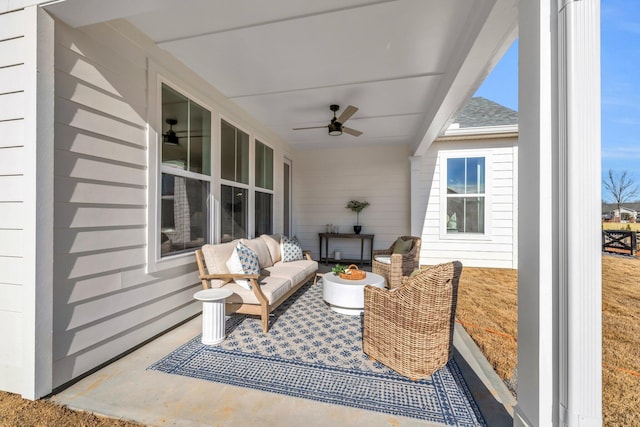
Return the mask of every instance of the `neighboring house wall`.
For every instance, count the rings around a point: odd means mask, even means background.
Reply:
[[[410,234],[410,151],[408,146],[378,147],[333,149],[301,151],[297,154],[294,169],[294,185],[295,215],[298,219],[296,233],[304,248],[312,251],[313,259],[318,259],[319,243],[318,233],[326,231],[326,223],[338,225],[340,233],[353,233],[353,226],[356,222],[356,214],[345,207],[350,200],[366,201],[371,204],[358,215],[363,234],[374,234],[374,249],[386,249],[401,235]],[[340,249],[343,258],[360,258],[360,240],[335,239],[330,241],[329,254]],[[351,136],[343,135],[345,145],[349,143]],[[368,258],[368,242],[365,248],[365,257]]]
[[[502,139],[493,139],[449,141],[436,140],[423,157],[414,160],[414,193],[418,198],[412,202],[418,203],[419,220],[422,230],[421,264],[431,265],[453,260],[459,260],[467,267],[517,268],[517,228],[516,224],[517,198],[515,191],[517,187],[517,142],[516,138]],[[447,189],[440,180],[447,180],[443,173],[442,163],[449,156],[460,156],[471,157],[486,156],[487,162],[486,201],[487,205],[485,226],[486,231],[484,236],[469,234],[446,234],[446,215],[443,196]]]
[[[155,210],[154,192],[149,186],[155,170],[155,135],[161,131],[155,118],[159,106],[153,93],[157,92],[155,70],[212,108],[212,121],[217,122],[221,114],[253,133],[259,129],[250,118],[182,65],[152,45],[150,41],[134,32],[126,24],[98,25],[75,30],[59,22],[56,26],[55,233],[53,356],[53,386],[57,387],[199,312],[201,308],[192,297],[200,286],[193,255],[189,253],[170,262],[148,266],[147,227],[154,228],[149,219]],[[212,135],[213,170],[211,211],[215,215],[219,191],[219,126],[215,125]],[[276,188],[281,188],[281,165],[288,148],[264,130],[262,140],[275,147]],[[274,197],[274,217],[281,222],[278,204],[282,198],[279,192]],[[217,215],[211,224],[217,228]]]

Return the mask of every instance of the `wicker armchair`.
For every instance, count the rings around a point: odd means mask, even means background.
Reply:
[[[405,241],[412,239],[413,243],[409,252],[402,254],[393,254],[393,250],[395,243],[388,249],[373,251],[372,271],[384,277],[388,288],[392,289],[398,287],[401,283],[403,276],[409,276],[415,269],[419,268],[419,263],[421,240],[419,237],[409,236],[402,236],[399,238]],[[390,264],[375,259],[378,255],[390,256]]]
[[[364,309],[363,350],[366,354],[402,375],[414,380],[427,378],[447,363],[452,354],[454,322],[456,309],[458,285],[463,265],[456,261],[426,268],[414,277],[404,278],[402,285],[398,289],[389,290],[366,286],[364,290],[365,305]]]

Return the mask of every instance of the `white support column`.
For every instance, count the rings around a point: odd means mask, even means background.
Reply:
[[[560,175],[560,226],[561,267],[559,304],[560,308],[559,342],[560,362],[560,423],[569,426],[600,426],[602,422],[602,372],[601,237],[600,218],[601,214],[600,67],[600,0],[563,0],[558,13],[558,71]]]
[[[425,215],[427,200],[420,200],[420,189],[424,184],[420,182],[421,176],[421,168],[422,156],[412,156],[409,158],[410,162],[410,216],[411,235],[416,236],[421,236],[424,224],[424,213]]]
[[[28,50],[25,63],[27,86],[25,90],[26,105],[25,114],[25,170],[24,177],[26,193],[25,198],[25,269],[23,353],[24,357],[23,389],[22,397],[36,400],[52,391],[53,294],[53,205],[54,119],[54,20],[36,5],[25,9],[28,28],[25,32],[25,45]]]
[[[601,267],[599,219],[600,195],[599,0],[545,0],[520,2],[519,96],[520,100],[519,173],[519,252],[518,403],[514,415],[514,425],[541,426],[553,425],[588,426],[601,425]]]
[[[551,48],[551,13],[550,1],[521,1],[519,13],[519,176],[518,190],[519,198],[518,222],[519,228],[518,263],[518,403],[514,412],[514,426],[548,426],[553,424],[556,383],[555,326],[556,299],[555,294],[558,281],[556,234],[554,220],[557,216],[556,195],[554,190],[557,174],[556,156],[552,153],[556,144],[555,108],[552,95],[555,91],[551,71],[553,59]]]

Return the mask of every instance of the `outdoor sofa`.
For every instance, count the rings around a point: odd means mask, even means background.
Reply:
[[[254,239],[239,239],[226,243],[204,245],[201,249],[196,251],[196,259],[203,288],[228,288],[234,293],[226,301],[226,313],[240,313],[261,316],[262,328],[265,333],[269,330],[269,314],[292,295],[304,284],[313,279],[315,284],[318,263],[310,258],[309,252],[303,251],[296,239],[290,239],[285,236],[273,235],[263,235]],[[238,266],[239,259],[243,267]]]

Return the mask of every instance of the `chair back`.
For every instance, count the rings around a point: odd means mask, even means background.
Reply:
[[[458,260],[447,263],[425,268],[418,274],[403,281],[403,285],[396,291],[398,299],[407,311],[415,311],[413,316],[420,325],[414,325],[433,339],[432,346],[437,347],[448,346],[450,358],[453,342],[453,335],[457,302],[459,280],[462,272],[462,265]]]

